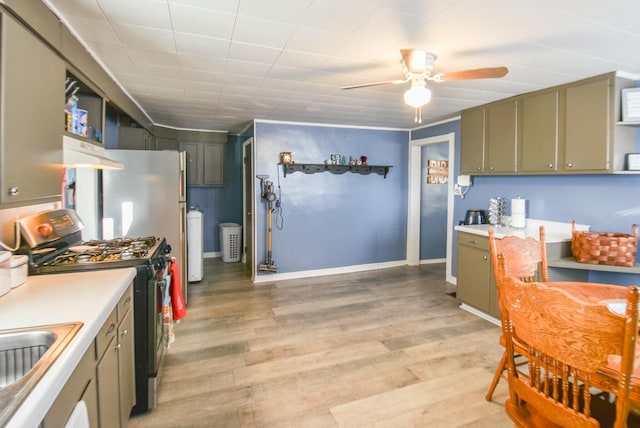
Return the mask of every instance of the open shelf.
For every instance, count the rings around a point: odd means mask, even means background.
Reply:
[[[302,172],[308,174],[327,172],[335,174],[343,174],[348,172],[366,175],[373,173],[380,175],[386,178],[391,166],[379,165],[347,165],[325,164],[297,163],[291,163],[287,164],[283,164],[284,168],[284,177],[295,172]]]

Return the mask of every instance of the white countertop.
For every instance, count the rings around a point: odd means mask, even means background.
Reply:
[[[84,324],[63,352],[51,366],[14,414],[6,427],[36,427],[42,419],[91,343],[137,273],[135,268],[96,270],[64,274],[29,276],[26,283],[0,297],[0,330],[73,322],[80,322]]]
[[[488,236],[488,231],[493,228],[496,238],[500,239],[506,236],[517,236],[523,238],[532,237],[539,240],[539,227],[542,225],[545,229],[545,239],[546,243],[553,243],[571,241],[572,233],[572,227],[571,223],[556,222],[552,221],[533,219],[527,219],[526,228],[513,228],[509,226],[500,226],[488,224],[476,225],[460,225],[453,227],[457,231],[464,232],[484,236]],[[577,230],[589,230],[590,225],[576,225]]]

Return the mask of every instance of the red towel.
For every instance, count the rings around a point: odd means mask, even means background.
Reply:
[[[171,276],[170,293],[172,305],[173,319],[177,321],[183,318],[186,314],[186,306],[182,290],[179,269],[175,257],[172,257],[169,269]]]

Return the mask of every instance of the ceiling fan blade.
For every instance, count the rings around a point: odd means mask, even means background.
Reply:
[[[360,88],[377,86],[381,86],[391,84],[400,84],[408,82],[408,79],[402,79],[400,80],[396,80],[379,82],[363,84],[348,86],[340,88],[343,89],[353,89]]]
[[[426,68],[426,52],[422,50],[414,49],[402,49],[400,50],[403,62],[408,72],[417,74],[421,74],[425,72]]]
[[[467,80],[474,79],[495,78],[499,78],[505,76],[508,72],[508,68],[503,66],[499,67],[493,67],[459,71],[456,72],[444,73],[440,76],[442,81]]]

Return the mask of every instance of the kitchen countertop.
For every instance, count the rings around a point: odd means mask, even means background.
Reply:
[[[545,227],[545,239],[546,243],[554,243],[571,241],[572,233],[572,227],[571,223],[567,223],[534,219],[527,219],[526,228],[513,228],[509,226],[498,226],[489,224],[473,225],[460,225],[453,227],[457,231],[464,232],[484,236],[488,236],[489,229],[494,229],[495,237],[500,239],[506,236],[517,236],[523,238],[532,237],[539,240],[539,228],[541,225]],[[590,225],[576,225],[577,230],[589,230]]]
[[[29,276],[25,283],[0,297],[0,330],[82,321],[83,325],[69,344],[36,385],[12,417],[6,427],[37,427],[69,377],[136,274],[135,268],[96,270],[62,274]]]

